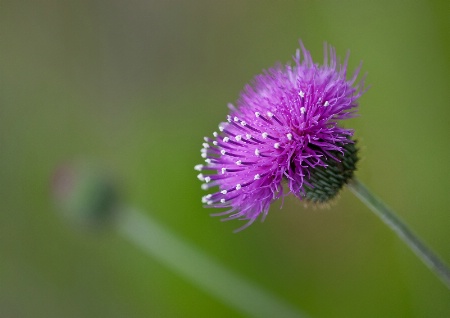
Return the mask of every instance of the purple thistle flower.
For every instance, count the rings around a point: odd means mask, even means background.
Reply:
[[[202,188],[206,190],[216,187],[216,191],[203,197],[202,201],[208,207],[229,208],[224,212],[213,215],[228,215],[224,220],[237,219],[249,220],[242,228],[249,226],[261,215],[263,220],[266,216],[271,203],[284,195],[282,181],[286,180],[288,190],[301,199],[309,199],[308,191],[318,187],[316,171],[333,171],[327,167],[336,168],[342,162],[348,152],[353,154],[350,171],[345,171],[345,178],[340,175],[345,169],[337,169],[331,177],[343,179],[338,184],[338,189],[329,197],[334,196],[352,174],[356,160],[356,150],[351,139],[353,131],[338,126],[338,121],[354,117],[358,105],[357,100],[363,93],[363,81],[354,86],[360,66],[347,81],[347,68],[348,54],[343,64],[339,64],[334,47],[325,46],[324,63],[320,65],[314,63],[309,52],[300,41],[302,58],[298,49],[294,58],[295,65],[278,65],[255,77],[252,84],[245,87],[236,105],[229,104],[230,112],[226,122],[219,124],[219,132],[213,132],[214,138],[205,137],[201,153],[207,165],[197,165],[195,169],[202,172],[197,177],[204,182]]]

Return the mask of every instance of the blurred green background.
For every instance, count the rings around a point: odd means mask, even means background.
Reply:
[[[0,317],[238,317],[242,315],[175,274],[112,231],[92,232],[75,230],[59,218],[50,196],[50,179],[56,167],[71,160],[88,160],[106,167],[120,179],[128,201],[142,209],[225,265],[315,317],[450,317],[450,292],[379,219],[345,189],[333,208],[322,210],[306,209],[295,198],[289,197],[280,211],[279,204],[273,205],[266,221],[235,235],[231,231],[241,225],[238,221],[222,223],[201,206],[202,191],[193,166],[202,161],[199,152],[203,136],[210,135],[227,114],[227,102],[234,102],[243,86],[262,70],[278,61],[289,62],[301,38],[317,62],[322,61],[323,42],[332,43],[342,58],[349,48],[351,70],[362,60],[370,90],[361,98],[360,116],[345,125],[355,128],[362,150],[358,177],[389,205],[445,260],[450,263],[450,145],[450,88],[450,6],[448,1],[198,1],[106,1],[96,0],[60,1],[4,1],[0,1],[0,280]]]

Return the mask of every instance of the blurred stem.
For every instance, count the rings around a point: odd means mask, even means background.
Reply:
[[[415,253],[440,279],[450,290],[450,270],[447,265],[414,234],[406,225],[403,221],[396,216],[394,212],[379,199],[372,194],[358,179],[354,178],[348,185],[352,192],[364,203],[394,231]]]
[[[256,317],[307,317],[292,306],[256,285],[248,281],[243,277],[231,271],[220,264],[182,238],[159,224],[149,216],[132,208],[127,208],[118,225],[119,232],[128,240],[181,276],[210,295],[214,297],[243,314]]]

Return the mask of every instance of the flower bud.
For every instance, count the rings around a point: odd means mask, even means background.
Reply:
[[[70,221],[83,226],[92,227],[99,227],[110,221],[116,213],[120,204],[119,192],[115,183],[110,176],[101,170],[85,164],[76,164],[72,165],[64,165],[58,168],[54,174],[52,182],[52,193],[56,203],[63,216]]]

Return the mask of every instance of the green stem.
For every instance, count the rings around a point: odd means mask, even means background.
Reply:
[[[448,266],[413,233],[402,220],[397,217],[391,209],[384,204],[381,200],[376,197],[358,180],[355,177],[348,185],[351,191],[364,203],[392,229],[415,253],[442,281],[450,290],[450,270]]]
[[[222,302],[247,316],[258,317],[307,317],[289,304],[248,281],[243,277],[229,270],[194,246],[156,222],[151,217],[132,208],[127,208],[117,226],[120,233],[127,239],[179,275]]]

